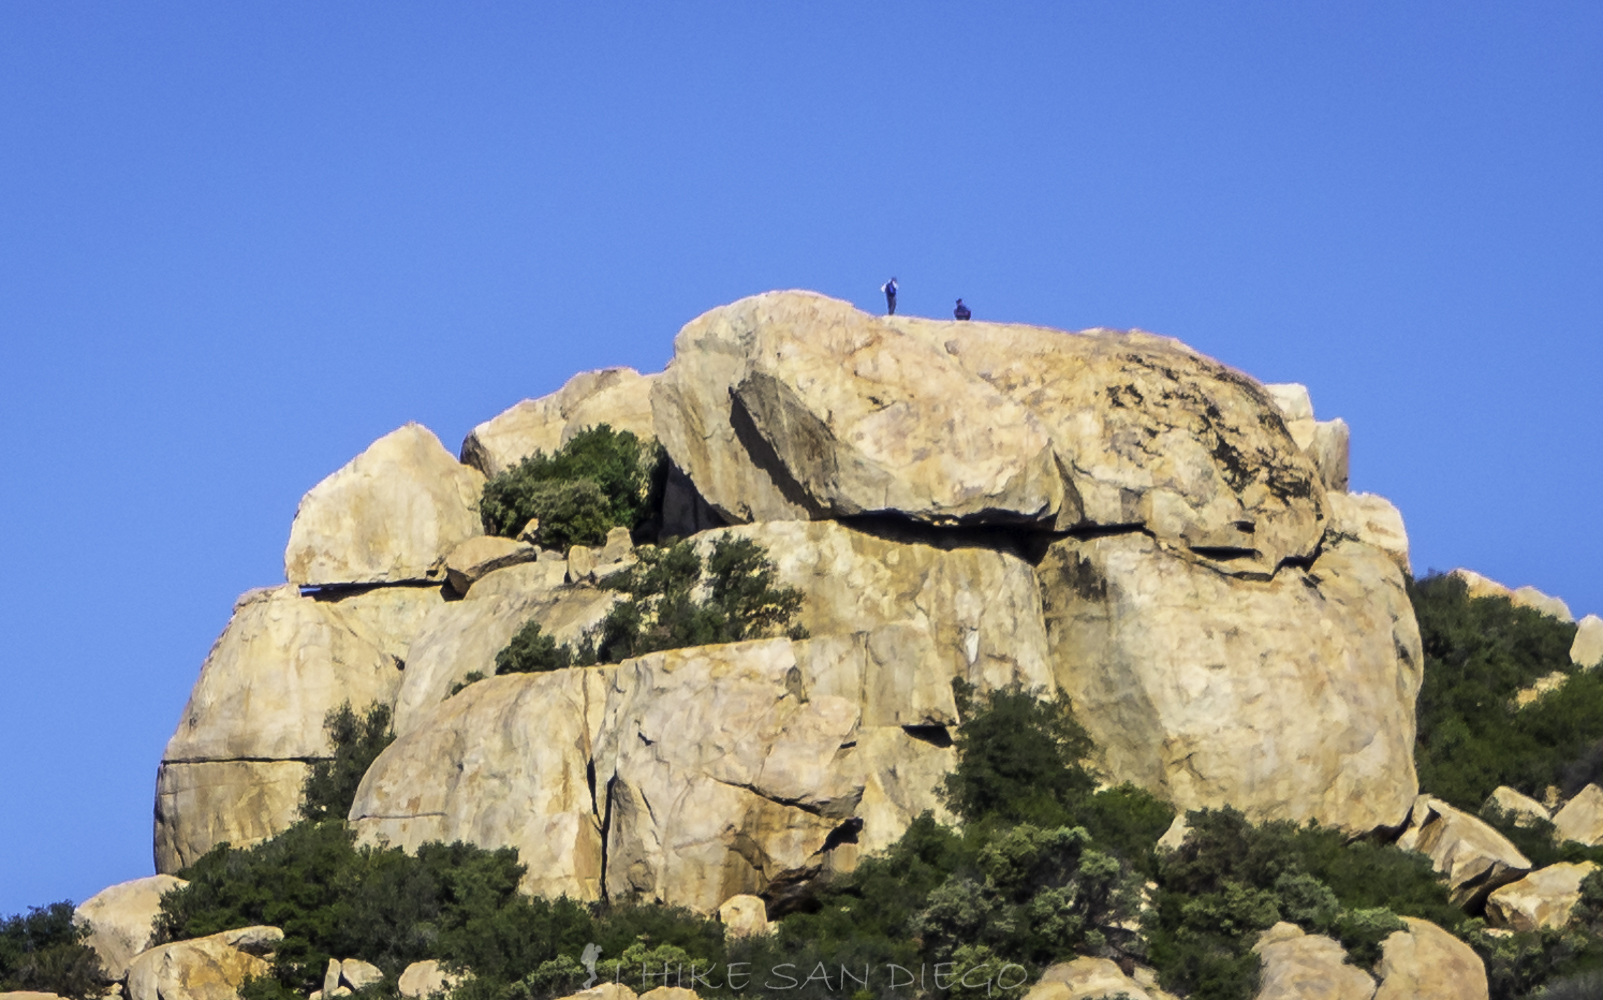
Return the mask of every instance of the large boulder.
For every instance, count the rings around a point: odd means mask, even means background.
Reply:
[[[835,761],[855,739],[858,706],[836,695],[806,696],[791,642],[778,639],[653,653],[617,666],[595,752],[596,787],[608,789],[606,877],[609,895],[642,897],[709,913],[736,894],[761,895],[772,904],[777,893],[822,872],[834,831],[855,829],[851,818],[863,786],[841,775]]]
[[[1288,431],[1295,442],[1308,456],[1318,470],[1325,488],[1333,492],[1342,492],[1348,488],[1349,445],[1350,432],[1345,422],[1339,419],[1324,421],[1315,420],[1311,399],[1305,386],[1295,383],[1263,385],[1280,412]]]
[[[1024,995],[1024,1000],[1171,1000],[1170,995],[1152,986],[1143,986],[1135,976],[1127,975],[1113,960],[1081,956],[1068,962],[1055,964],[1044,970],[1039,980]],[[1015,975],[1019,966],[1010,966],[1009,976]],[[1005,979],[1004,984],[1011,985],[1011,979]]]
[[[1577,632],[1570,651],[1570,656],[1573,663],[1580,667],[1589,669],[1603,665],[1603,620],[1594,614],[1588,614],[1578,622]]]
[[[164,762],[158,769],[154,821],[154,858],[157,872],[172,873],[188,867],[221,842],[240,848],[252,846],[282,833],[300,818],[301,793],[311,765],[299,760],[277,761],[209,761],[184,763]]]
[[[1268,575],[1286,559],[1311,557],[1323,534],[1325,482],[1291,436],[1272,399],[1257,382],[1170,339],[1139,332],[1089,331],[1077,334],[1020,325],[942,322],[896,317],[887,322],[921,339],[1032,412],[1048,432],[1067,488],[1058,528],[1142,527],[1161,539],[1191,547],[1226,573]]]
[[[1370,1000],[1376,990],[1376,982],[1364,971],[1347,963],[1347,955],[1339,942],[1323,935],[1309,935],[1293,924],[1282,922],[1275,925],[1261,935],[1253,950],[1261,959],[1260,986],[1254,1000]]]
[[[1407,827],[1397,841],[1397,846],[1429,855],[1436,871],[1443,875],[1448,884],[1452,901],[1470,912],[1478,912],[1491,892],[1524,876],[1532,867],[1531,862],[1504,836],[1484,821],[1429,795],[1420,795],[1411,812]]]
[[[601,880],[601,822],[587,770],[612,666],[494,677],[470,685],[455,696],[420,713],[408,730],[380,754],[361,781],[349,817],[362,843],[384,842],[411,851],[426,842],[462,840],[489,848],[516,847],[527,871],[522,888],[531,893],[588,900],[599,899]]]
[[[1557,863],[1536,871],[1517,881],[1505,885],[1491,893],[1486,903],[1486,919],[1492,927],[1505,927],[1520,932],[1562,928],[1568,923],[1571,912],[1581,896],[1581,882],[1599,866],[1591,862]]]
[[[1457,567],[1448,574],[1464,583],[1468,596],[1472,598],[1494,597],[1507,599],[1516,606],[1528,608],[1563,622],[1573,622],[1573,617],[1567,605],[1562,599],[1548,595],[1530,586],[1512,589],[1471,570]]]
[[[127,990],[130,1000],[238,1000],[239,990],[247,978],[266,976],[272,967],[268,959],[284,934],[276,927],[247,927],[201,938],[171,943],[147,950],[134,959],[128,973]]]
[[[1407,929],[1392,933],[1382,943],[1382,957],[1375,970],[1381,982],[1373,1000],[1487,1000],[1490,991],[1483,962],[1469,946],[1435,924],[1418,918],[1402,917]]]
[[[1412,574],[1408,538],[1401,514],[1396,507],[1384,498],[1374,494],[1331,492],[1325,496],[1330,517],[1326,538],[1354,540],[1372,546],[1386,553],[1405,574]]]
[[[445,565],[448,584],[457,594],[465,595],[478,580],[497,570],[537,560],[541,550],[531,544],[497,536],[476,536],[461,543],[447,555]]]
[[[149,946],[152,935],[152,923],[160,911],[160,900],[163,894],[184,886],[188,883],[171,875],[159,874],[112,885],[76,906],[74,921],[89,928],[89,934],[85,941],[98,955],[108,978],[119,981],[126,978],[132,959]]]
[[[391,705],[402,676],[399,661],[377,645],[381,610],[369,606],[370,616],[342,613],[339,603],[302,596],[293,585],[249,592],[236,603],[233,618],[209,653],[175,731],[167,745],[158,775],[155,831],[157,871],[173,873],[221,841],[244,847],[277,834],[296,821],[308,762],[333,752],[324,725],[327,715],[347,702],[359,713],[372,704]]]
[[[394,723],[397,734],[407,733],[448,696],[453,686],[464,682],[471,673],[494,676],[496,656],[529,621],[537,621],[559,644],[577,641],[585,630],[600,621],[617,598],[615,593],[588,587],[541,588],[538,580],[527,580],[529,590],[502,590],[496,587],[480,588],[494,577],[531,567],[536,571],[551,564],[534,563],[497,571],[474,586],[467,599],[443,604],[431,612],[411,647],[409,661],[396,697]]]
[[[1603,842],[1603,789],[1595,784],[1588,784],[1553,815],[1556,837],[1562,841],[1573,841],[1588,846],[1594,846]]]
[[[1499,786],[1489,796],[1481,811],[1483,815],[1491,816],[1495,820],[1498,814],[1506,817],[1520,827],[1532,827],[1552,820],[1550,811],[1540,803],[1508,786]]]
[[[652,392],[656,424],[669,454],[725,520],[739,522],[895,512],[930,524],[1052,522],[1059,512],[1064,492],[1045,429],[1026,409],[960,368],[941,351],[846,303],[808,292],[773,292],[741,300],[703,315],[685,327],[675,341],[675,357]]]
[[[332,589],[313,592],[313,597],[338,613],[352,631],[385,654],[399,667],[404,666],[411,643],[421,629],[428,613],[445,601],[445,594],[437,584]]]
[[[579,431],[605,423],[617,431],[629,431],[644,439],[656,437],[652,421],[651,386],[656,376],[643,376],[631,368],[617,367],[576,374],[557,391],[541,398],[524,400],[488,421],[475,426],[461,445],[461,461],[491,478],[538,451],[551,454]]]
[[[1312,819],[1356,831],[1398,825],[1415,799],[1417,782],[1413,764],[1414,708],[1423,662],[1419,635],[1399,569],[1384,552],[1363,544],[1341,540],[1325,548],[1310,567],[1285,566],[1270,580],[1233,578],[1142,533],[1055,542],[1039,566],[1054,673],[1102,753],[1102,768],[1112,781],[1133,781],[1185,809],[1231,805],[1255,818]]]
[[[459,542],[483,532],[478,506],[485,479],[478,471],[458,463],[428,429],[411,422],[374,442],[367,450],[314,487],[300,501],[285,554],[286,580],[293,585],[310,586],[403,582],[442,579],[444,556]]]

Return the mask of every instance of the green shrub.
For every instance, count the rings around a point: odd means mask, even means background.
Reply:
[[[654,515],[666,472],[664,452],[655,442],[643,443],[630,431],[615,432],[604,423],[578,433],[552,455],[539,451],[488,481],[479,506],[486,533],[513,538],[531,518],[540,518],[538,543],[549,548],[565,549],[572,545],[600,544],[610,527],[638,528]]]
[[[30,991],[52,993],[79,1000],[100,996],[107,984],[98,955],[85,943],[89,929],[73,923],[74,906],[69,900],[30,909],[28,913],[0,919],[0,991]]]
[[[1425,651],[1424,679],[1417,703],[1418,737],[1415,756],[1422,788],[1465,810],[1474,811],[1498,785],[1507,785],[1539,798],[1545,786],[1563,781],[1567,770],[1603,739],[1603,675],[1575,672],[1568,655],[1576,627],[1498,597],[1470,598],[1461,579],[1438,575],[1420,581],[1409,588]],[[1514,707],[1515,694],[1555,670],[1571,675],[1563,686],[1523,708]]]
[[[299,811],[304,819],[319,820],[331,817],[343,819],[349,812],[361,779],[376,758],[395,739],[389,707],[378,703],[370,705],[363,716],[358,716],[347,701],[325,717],[324,726],[334,750],[332,758],[315,761],[303,785],[303,801]]]
[[[1088,734],[1073,717],[1068,698],[1061,693],[1047,701],[1017,687],[977,696],[969,685],[958,680],[953,686],[962,722],[954,737],[958,761],[942,786],[948,806],[969,823],[993,817],[1002,821],[1058,825],[1071,818],[1070,802],[1090,794],[1097,781],[1084,763],[1094,747]]]
[[[529,621],[514,636],[507,647],[497,653],[495,660],[497,674],[544,672],[567,668],[573,664],[574,657],[571,647],[567,645],[558,646],[552,637],[544,634],[539,622]]]

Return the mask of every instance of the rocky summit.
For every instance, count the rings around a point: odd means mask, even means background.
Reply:
[[[285,584],[245,594],[207,659],[159,768],[155,814],[156,870],[176,874],[218,843],[257,844],[295,823],[308,771],[331,752],[325,719],[342,705],[387,707],[398,735],[363,777],[348,819],[363,840],[410,848],[438,839],[520,849],[528,892],[585,899],[632,896],[714,913],[733,897],[762,897],[773,914],[801,887],[895,841],[921,812],[949,816],[939,790],[953,757],[954,685],[1066,693],[1098,748],[1102,779],[1137,784],[1181,809],[1232,805],[1254,819],[1313,820],[1357,833],[1403,827],[1415,810],[1414,711],[1422,673],[1420,638],[1405,590],[1407,539],[1399,513],[1381,497],[1347,494],[1347,425],[1315,419],[1306,389],[1264,385],[1171,339],[1143,333],[872,316],[820,294],[767,292],[705,313],[681,330],[665,372],[594,371],[476,426],[454,458],[429,431],[412,423],[387,435],[308,492],[289,531]],[[597,582],[637,561],[635,546],[687,537],[704,556],[733,539],[757,543],[800,603],[794,635],[651,652],[619,663],[495,677],[497,654],[532,621],[559,643],[577,643],[621,597]],[[666,464],[652,527],[593,547],[541,548],[534,539],[486,539],[478,508],[486,481],[601,424],[660,443]]]

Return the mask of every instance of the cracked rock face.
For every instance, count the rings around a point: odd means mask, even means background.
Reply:
[[[460,542],[484,532],[477,508],[485,478],[476,471],[458,463],[429,430],[412,422],[375,441],[365,452],[315,486],[301,499],[285,554],[286,581],[294,585],[311,586],[441,580],[445,555]]]
[[[462,444],[461,461],[491,478],[538,451],[553,453],[581,430],[604,423],[616,431],[629,431],[644,439],[655,438],[650,401],[650,387],[656,376],[642,375],[630,368],[618,367],[576,374],[556,392],[537,399],[525,399],[497,416],[474,427]]]
[[[462,840],[488,848],[515,846],[527,871],[521,888],[534,894],[598,900],[601,887],[601,823],[586,772],[612,666],[487,678],[433,706],[375,760],[360,785],[349,817],[362,843],[382,842],[414,852],[424,842]]]
[[[1400,571],[1384,552],[1358,543],[1340,542],[1325,550],[1308,570],[1287,566],[1268,582],[1229,577],[1140,533],[1055,542],[1039,567],[1055,678],[1103,753],[1103,766],[1112,781],[1133,781],[1185,809],[1232,805],[1255,819],[1310,819],[1359,831],[1399,823],[1412,805],[1418,786],[1413,766],[1414,706],[1423,664],[1420,640]]]

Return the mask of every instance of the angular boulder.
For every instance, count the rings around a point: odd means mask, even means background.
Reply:
[[[1561,841],[1574,841],[1587,846],[1594,846],[1603,842],[1603,789],[1595,784],[1588,784],[1553,815],[1556,837]]]
[[[389,657],[396,666],[404,666],[410,646],[430,611],[446,601],[441,586],[430,584],[417,586],[384,586],[320,591],[313,595],[316,600],[335,611],[352,631]]]
[[[688,324],[675,339],[675,357],[653,390],[655,422],[668,453],[725,521],[737,522],[894,513],[932,524],[1053,522],[1065,494],[1046,432],[1027,410],[953,363],[944,353],[841,301],[808,292],[771,292],[713,310]]]
[[[616,367],[576,374],[556,392],[537,399],[524,400],[490,420],[475,426],[461,445],[461,461],[489,478],[499,474],[536,452],[553,453],[580,430],[606,423],[616,431],[629,431],[644,439],[657,437],[652,423],[651,386],[657,376],[640,374],[631,368]]]
[[[1578,622],[1577,632],[1570,651],[1570,658],[1573,663],[1585,669],[1595,668],[1603,663],[1603,620],[1594,614],[1588,614]]]
[[[237,848],[250,847],[278,835],[298,821],[304,783],[311,766],[300,760],[278,761],[215,761],[184,763],[163,762],[158,769],[154,821],[154,856],[156,871],[171,874],[189,866],[218,844],[226,842]]]
[[[377,757],[360,783],[349,817],[361,843],[383,842],[410,851],[429,841],[467,841],[487,848],[516,847],[527,870],[522,886],[526,892],[586,900],[599,899],[601,880],[601,821],[587,771],[612,666],[493,677],[474,683],[455,696],[418,714],[409,729]]]
[[[1309,819],[1359,832],[1399,824],[1414,801],[1418,786],[1413,764],[1414,708],[1423,662],[1419,635],[1400,571],[1385,553],[1364,544],[1338,540],[1307,569],[1286,565],[1270,580],[1232,578],[1141,533],[1054,542],[1038,567],[1054,674],[1102,753],[1102,769],[1111,781],[1133,781],[1183,810],[1230,804],[1257,819]]]
[[[1287,430],[1270,395],[1253,380],[1170,339],[1139,332],[1089,331],[1077,334],[1020,325],[943,322],[895,316],[885,322],[918,337],[1032,412],[1049,433],[1066,488],[1059,529],[1140,526],[1160,539],[1190,547],[1226,573],[1268,575],[1286,559],[1311,557],[1323,534],[1325,482]]]
[[[459,544],[447,555],[445,565],[447,582],[458,595],[465,595],[477,581],[492,572],[514,565],[537,561],[540,552],[538,548],[530,544],[506,538],[480,535],[469,539]]]
[[[1376,992],[1376,983],[1365,971],[1347,963],[1347,954],[1339,942],[1323,935],[1309,935],[1293,924],[1282,922],[1275,925],[1261,935],[1253,950],[1261,959],[1260,985],[1254,1000],[1369,1000]]]
[[[1352,540],[1366,544],[1385,552],[1405,574],[1412,574],[1408,539],[1401,513],[1387,499],[1373,494],[1330,492],[1325,497],[1331,520],[1326,528],[1327,538]]]
[[[397,735],[409,732],[449,695],[451,688],[475,672],[487,677],[495,675],[495,657],[522,627],[534,620],[560,644],[577,640],[585,630],[600,621],[617,598],[617,594],[588,587],[537,588],[507,593],[492,587],[482,592],[477,584],[467,599],[442,605],[431,612],[411,647],[410,658],[396,697],[394,723]]]
[[[1504,927],[1520,932],[1562,928],[1568,923],[1571,912],[1581,896],[1581,882],[1599,866],[1590,862],[1576,863],[1557,863],[1533,872],[1522,879],[1505,885],[1491,893],[1486,904],[1487,923],[1494,927]]]
[[[727,936],[736,938],[765,935],[771,930],[766,914],[766,904],[758,897],[750,895],[736,895],[724,901],[717,909],[719,922],[723,925]]]
[[[74,914],[75,923],[88,926],[90,932],[85,942],[96,952],[109,980],[120,981],[126,979],[132,959],[149,946],[152,935],[152,923],[160,911],[160,900],[163,894],[184,886],[188,883],[170,875],[159,874],[117,884],[100,891],[76,907]]]
[[[1490,892],[1524,876],[1532,867],[1531,862],[1506,838],[1487,823],[1429,795],[1421,795],[1412,810],[1407,827],[1397,841],[1397,846],[1429,856],[1436,871],[1443,875],[1449,886],[1451,901],[1472,913],[1479,912]]]
[[[1469,597],[1474,598],[1497,597],[1507,599],[1516,606],[1528,608],[1563,622],[1570,622],[1574,620],[1569,608],[1561,599],[1550,596],[1530,586],[1511,589],[1474,571],[1458,567],[1448,574],[1464,583]]]
[[[127,990],[130,1000],[238,1000],[238,991],[247,978],[267,975],[272,967],[264,956],[270,956],[284,934],[276,927],[249,927],[200,938],[172,943],[147,950],[136,957],[128,970]]]
[[[1488,1000],[1489,988],[1485,969],[1481,960],[1469,946],[1435,924],[1418,918],[1402,917],[1407,929],[1395,932],[1382,942],[1382,957],[1375,970],[1380,982],[1373,1000]]]
[[[397,988],[400,995],[408,1000],[425,1000],[429,997],[447,992],[456,984],[456,978],[448,974],[438,960],[427,960],[409,964],[399,977]]]
[[[339,982],[353,991],[357,991],[382,982],[384,978],[383,972],[375,965],[358,959],[348,958],[339,962]]]
[[[1125,974],[1115,962],[1104,958],[1080,957],[1070,961],[1053,965],[1044,970],[1039,980],[1023,996],[1025,1000],[1168,1000],[1168,994],[1143,988],[1135,979]]]
[[[1525,827],[1533,826],[1540,822],[1551,822],[1551,816],[1548,810],[1540,803],[1507,786],[1499,786],[1491,794],[1482,808],[1482,815],[1488,815],[1495,819],[1495,814],[1499,813],[1513,820],[1516,826]]]
[[[709,913],[737,894],[762,895],[771,905],[784,889],[819,874],[825,864],[832,832],[857,826],[850,819],[863,787],[838,773],[835,760],[853,740],[858,720],[857,707],[841,697],[825,695],[804,699],[797,690],[800,672],[790,641],[779,639],[653,653],[618,665],[595,751],[596,785],[608,790],[607,884],[609,896],[634,896]]]
[[[300,501],[285,554],[286,581],[293,585],[308,586],[410,582],[442,579],[444,556],[457,544],[484,531],[477,507],[485,484],[482,474],[457,462],[428,429],[411,422],[374,442],[365,452],[315,486]]]

